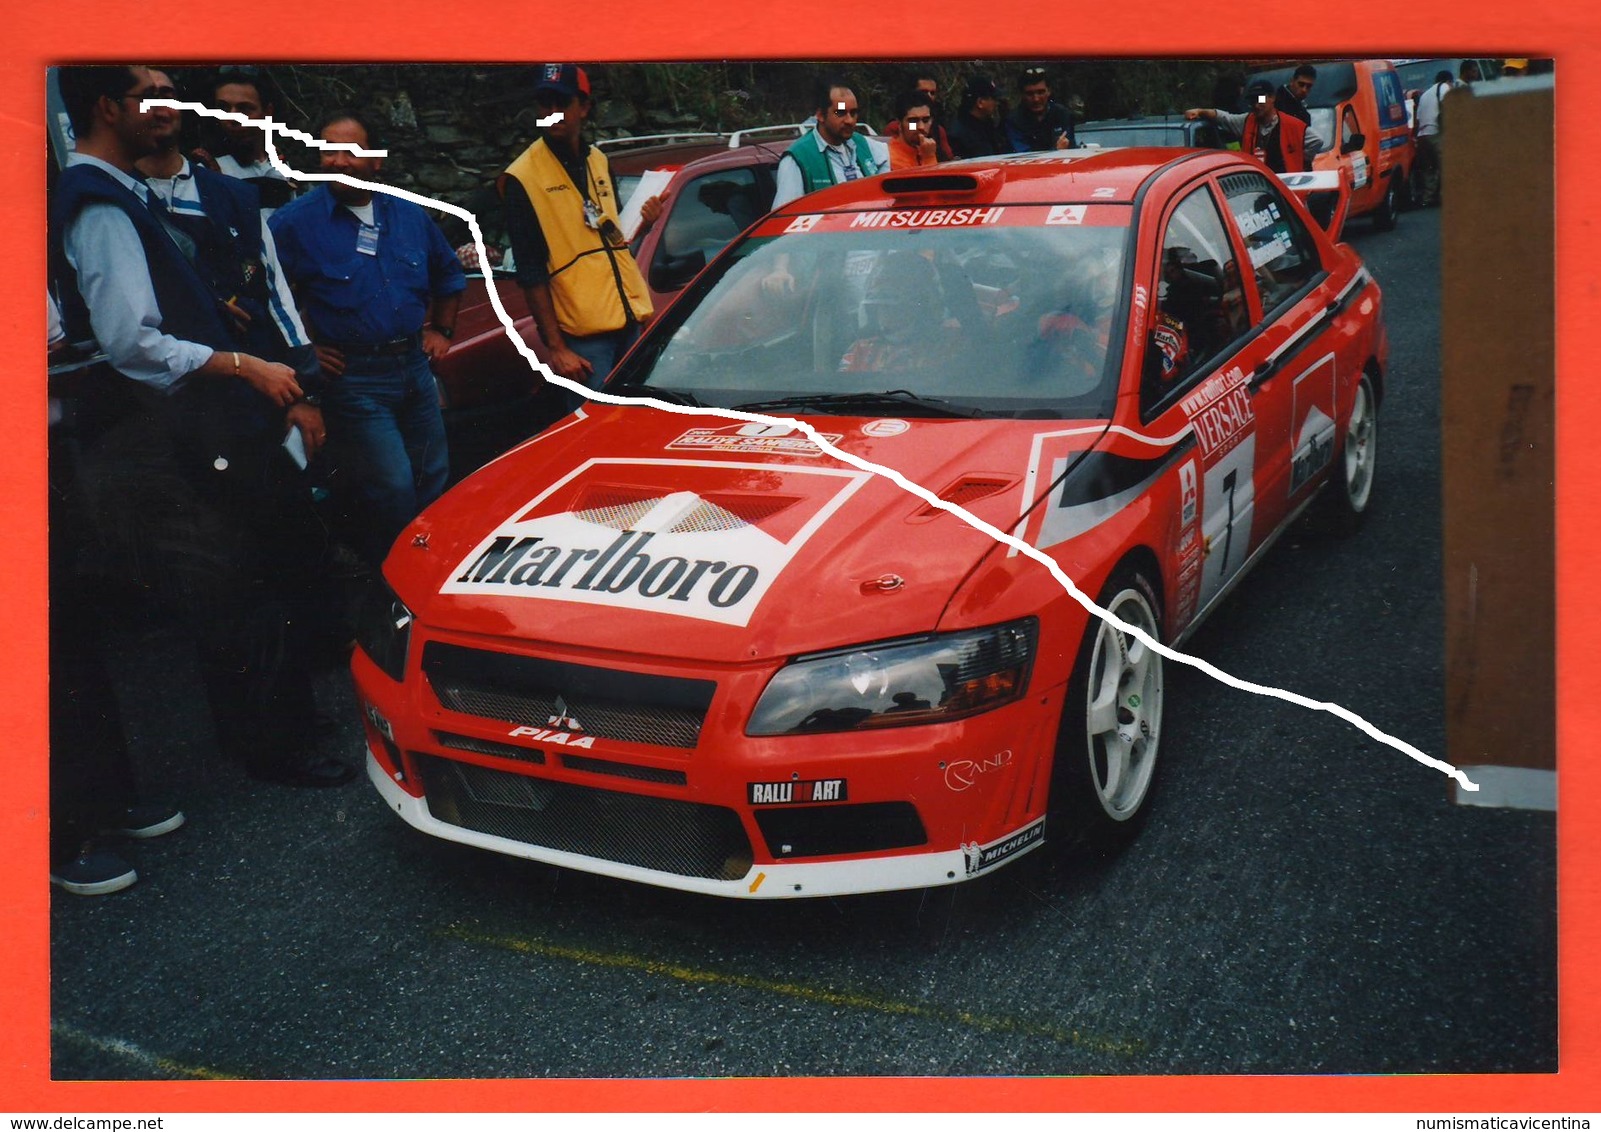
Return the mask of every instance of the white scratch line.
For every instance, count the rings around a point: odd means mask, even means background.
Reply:
[[[892,468],[882,467],[834,447],[812,425],[794,418],[768,416],[731,409],[677,405],[649,397],[623,397],[587,388],[549,370],[517,331],[501,301],[491,276],[486,278],[485,294],[513,345],[535,371],[562,388],[599,403],[617,405],[645,405],[673,414],[786,425],[803,432],[822,450],[842,462],[886,478],[929,505],[949,513],[1007,547],[1040,563],[1086,611],[1168,659],[1196,669],[1230,687],[1336,716],[1372,738],[1457,781],[1465,791],[1480,789],[1459,769],[1386,732],[1343,706],[1235,677],[1200,658],[1169,648],[1088,598],[1048,555],[912,482]],[[275,170],[293,180],[340,181],[352,186],[393,195],[424,207],[457,216],[468,225],[481,263],[490,262],[476,216],[469,210],[390,186],[363,181],[340,174],[300,173],[284,163],[273,145],[272,132],[289,132],[270,120],[241,119],[249,124],[265,127],[267,155]],[[1153,439],[1118,427],[1119,432],[1156,445],[1172,443],[1183,431],[1170,438]],[[194,104],[155,99],[145,101],[184,108],[197,108]],[[198,108],[217,117],[224,112]]]
[[[122,1039],[97,1036],[64,1024],[51,1025],[52,1035],[133,1061],[149,1071],[158,1071],[196,1078],[218,1080],[232,1079],[226,1075],[210,1069],[186,1065],[165,1057],[151,1053],[129,1041]]]

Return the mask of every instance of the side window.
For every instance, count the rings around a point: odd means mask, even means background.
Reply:
[[[1344,152],[1346,146],[1359,131],[1355,111],[1351,106],[1347,105],[1342,116],[1340,136],[1341,151]]]
[[[1249,328],[1249,314],[1241,291],[1239,269],[1212,193],[1204,185],[1190,192],[1173,212],[1164,231],[1155,311],[1151,323],[1142,400],[1146,408],[1152,407],[1194,375],[1212,368],[1209,364]]]
[[[1309,232],[1283,198],[1278,189],[1259,173],[1239,173],[1223,178],[1222,185],[1229,209],[1244,240],[1251,266],[1261,294],[1264,313],[1271,312],[1306,286],[1322,270],[1315,244]]]
[[[676,259],[699,251],[709,261],[747,227],[767,212],[755,174],[751,168],[735,168],[707,174],[688,183],[681,192],[668,217],[657,255]]]

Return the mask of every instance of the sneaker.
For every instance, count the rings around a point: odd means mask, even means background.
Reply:
[[[51,883],[74,895],[90,896],[107,894],[128,888],[138,880],[137,873],[125,860],[113,853],[99,849],[92,843],[87,843],[76,858],[51,871],[50,876]]]
[[[148,839],[158,837],[180,828],[185,822],[185,816],[181,811],[169,805],[154,803],[135,804],[121,812],[113,822],[101,833],[139,839]]]

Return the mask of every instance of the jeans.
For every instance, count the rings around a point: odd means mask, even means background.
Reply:
[[[585,383],[589,388],[598,390],[621,358],[642,332],[638,323],[631,323],[622,329],[583,337],[567,335],[565,339],[568,348],[590,362],[594,369]],[[583,404],[585,400],[580,394],[568,393],[567,405],[569,413]]]
[[[437,384],[426,356],[418,346],[402,357],[347,353],[345,372],[328,384],[323,403],[330,455],[335,467],[330,481],[352,523],[356,549],[372,564],[379,565],[404,527],[442,493],[448,477],[446,435],[438,401]]]

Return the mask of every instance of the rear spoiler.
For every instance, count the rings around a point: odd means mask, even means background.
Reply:
[[[1340,241],[1350,202],[1350,183],[1340,169],[1327,169],[1313,172],[1289,173],[1278,174],[1281,182],[1298,197],[1332,240]]]

